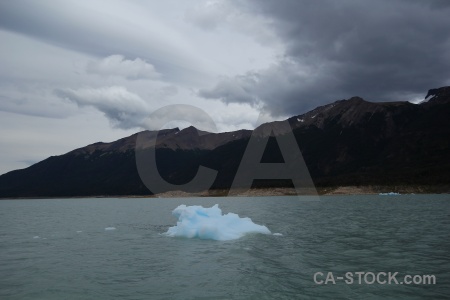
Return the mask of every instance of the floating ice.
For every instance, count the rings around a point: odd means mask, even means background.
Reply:
[[[33,239],[39,239],[41,237],[39,236],[34,236]]]
[[[283,234],[279,233],[273,233],[274,236],[283,236]]]
[[[116,228],[114,227],[106,227],[105,230],[106,231],[116,230]]]
[[[180,205],[171,213],[178,218],[177,225],[169,228],[164,234],[166,236],[220,240],[230,240],[237,239],[248,233],[256,233],[271,234],[270,230],[265,226],[256,224],[248,217],[242,218],[238,215],[234,213],[229,213],[222,216],[222,211],[217,204],[209,208],[199,206],[192,206]]]
[[[390,193],[379,193],[379,195],[383,196],[387,196],[385,195],[389,196],[400,195],[400,193],[392,192],[388,192]]]

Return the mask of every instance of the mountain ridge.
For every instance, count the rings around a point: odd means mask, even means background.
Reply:
[[[290,125],[315,184],[321,186],[372,184],[400,184],[447,185],[450,177],[450,147],[448,139],[450,135],[450,123],[447,116],[450,112],[450,87],[430,89],[425,97],[426,101],[416,104],[405,102],[370,102],[358,97],[333,102],[316,108],[308,112],[287,119]],[[154,131],[145,131],[108,143],[94,143],[59,156],[52,156],[25,169],[12,171],[0,176],[0,197],[90,196],[97,195],[147,195],[152,194],[143,184],[136,170],[135,156],[136,136],[142,133],[148,140],[141,150],[146,151],[149,145],[155,145],[157,156],[157,165],[162,177],[175,184],[182,184],[190,181],[195,175],[200,164],[219,171],[213,189],[228,189],[231,184],[252,133],[270,136],[281,121],[276,121],[259,125],[254,131],[246,130],[218,133],[200,132],[192,126],[181,130],[177,128]],[[282,162],[275,139],[270,137],[262,162]],[[268,181],[254,184],[258,187],[290,186],[288,181]],[[281,135],[287,132],[277,132]]]

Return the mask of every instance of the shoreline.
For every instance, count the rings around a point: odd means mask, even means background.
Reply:
[[[0,200],[16,200],[39,199],[71,199],[94,198],[174,198],[197,197],[254,197],[295,196],[299,194],[292,188],[275,187],[277,188],[255,188],[248,190],[241,190],[233,191],[230,195],[228,190],[224,189],[216,190],[209,190],[201,192],[194,192],[190,193],[182,191],[170,191],[153,195],[111,195],[73,196],[47,197],[43,196],[35,197],[16,197],[0,198]],[[381,193],[397,193],[401,195],[408,194],[450,194],[450,186],[369,186],[348,186],[326,187],[320,187],[316,188],[317,192],[313,190],[306,190],[298,196],[318,195],[319,196],[335,196],[358,195],[378,195]]]
[[[317,192],[309,190],[304,193],[300,193],[299,196],[303,196],[314,195],[321,196],[372,195],[378,195],[381,193],[397,193],[401,195],[408,194],[450,194],[450,188],[447,186],[367,186],[339,186],[337,187],[320,187],[316,188]],[[150,198],[171,198],[194,197],[254,197],[287,196],[296,196],[297,194],[294,188],[256,188],[245,191],[234,191],[232,194],[228,195],[228,190],[211,190],[195,193],[189,193],[181,191],[171,191],[150,196]]]

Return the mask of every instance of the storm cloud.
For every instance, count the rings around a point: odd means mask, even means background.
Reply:
[[[258,103],[272,114],[279,115],[288,115],[304,112],[321,104],[357,95],[371,101],[413,100],[425,96],[427,89],[450,84],[450,1],[411,1],[407,0],[357,1],[350,0],[334,1],[330,0],[314,1],[305,0],[259,1],[253,0],[242,4],[236,0],[235,5],[246,13],[260,16],[269,20],[270,27],[284,46],[284,53],[268,68],[250,71],[238,76],[223,78],[213,87],[199,91],[200,96],[212,99],[220,99],[227,103],[239,102]]]

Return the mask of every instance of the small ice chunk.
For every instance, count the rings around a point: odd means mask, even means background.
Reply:
[[[41,237],[39,236],[34,236],[33,239],[39,239]]]
[[[231,240],[240,238],[246,234],[251,233],[271,234],[270,230],[265,226],[256,224],[248,217],[242,218],[238,215],[234,213],[230,213],[223,215],[221,210],[216,203],[213,207],[207,208],[200,206],[191,206],[181,205],[174,209],[172,214],[178,218],[177,225],[169,228],[167,232],[162,234],[173,237],[180,237],[206,239],[219,240]]]
[[[106,231],[116,230],[116,228],[114,227],[106,227],[105,230]]]
[[[274,236],[283,236],[283,234],[279,233],[273,233]]]

